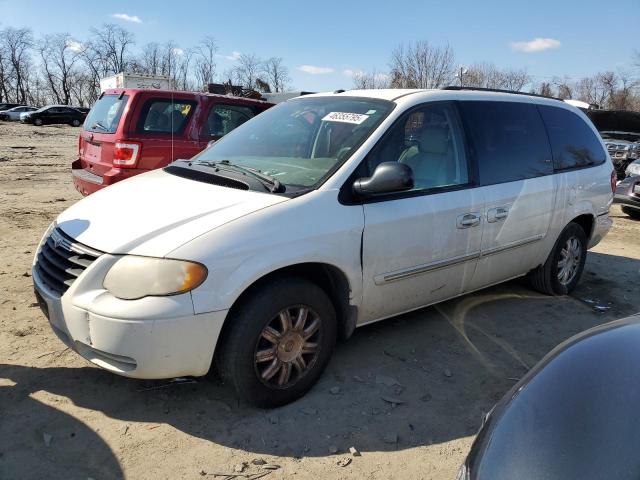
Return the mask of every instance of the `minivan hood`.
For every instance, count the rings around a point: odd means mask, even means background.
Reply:
[[[56,222],[59,228],[82,244],[104,252],[118,254],[135,254],[160,257],[202,234],[241,217],[289,199],[278,195],[223,187],[175,176],[161,170],[155,170],[120,182],[84,198],[59,215]]]

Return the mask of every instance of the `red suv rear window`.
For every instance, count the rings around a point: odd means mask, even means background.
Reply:
[[[100,133],[115,133],[117,129],[120,119],[129,97],[126,95],[105,95],[98,100],[90,111],[85,121],[84,130]]]

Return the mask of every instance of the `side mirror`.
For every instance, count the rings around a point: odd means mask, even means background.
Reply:
[[[411,168],[406,164],[395,162],[383,162],[377,166],[372,176],[358,179],[354,182],[353,189],[354,193],[360,196],[369,196],[404,191],[412,189],[414,185],[413,173]]]

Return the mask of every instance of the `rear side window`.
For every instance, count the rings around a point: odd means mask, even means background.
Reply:
[[[181,134],[186,126],[195,109],[196,103],[195,101],[165,99],[151,99],[146,102],[143,108],[138,124],[137,131],[141,133],[152,133]]]
[[[602,164],[606,159],[606,154],[597,136],[585,121],[574,113],[566,109],[547,106],[538,106],[548,132],[552,150],[555,169],[562,170]]]
[[[473,149],[478,162],[481,185],[488,185],[514,181],[552,174],[553,168],[549,143],[543,122],[535,105],[525,103],[478,101],[464,101],[459,103],[463,117],[471,139]]]
[[[210,111],[206,125],[204,127],[205,131],[205,135],[213,138],[218,137],[222,137],[244,123],[255,115],[253,108],[247,106],[235,105],[216,104]]]
[[[90,111],[84,123],[84,130],[100,133],[114,133],[117,129],[122,113],[128,101],[128,95],[105,95],[98,100]]]

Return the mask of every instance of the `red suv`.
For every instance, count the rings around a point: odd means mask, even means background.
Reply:
[[[252,117],[274,105],[267,102],[231,96],[188,92],[128,89],[112,89],[102,94],[87,116],[79,140],[79,158],[72,163],[73,180],[77,190],[85,196],[104,187],[134,175],[165,166],[176,159],[187,159],[204,149],[211,140],[217,140]]]

